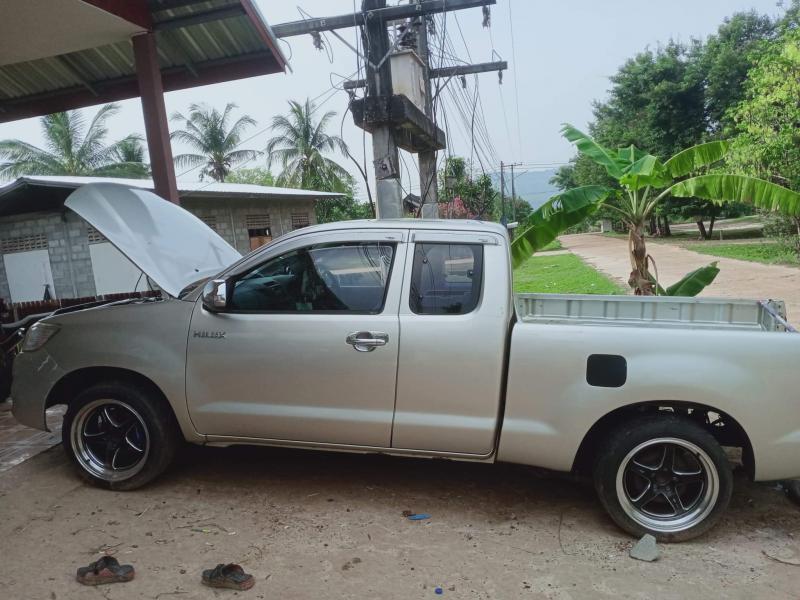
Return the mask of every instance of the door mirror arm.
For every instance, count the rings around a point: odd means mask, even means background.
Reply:
[[[203,291],[202,300],[203,307],[208,311],[214,313],[222,312],[227,308],[230,297],[231,280],[224,278],[210,280],[205,286]]]

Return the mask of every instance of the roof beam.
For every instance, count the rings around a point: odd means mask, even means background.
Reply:
[[[153,24],[149,10],[145,0],[81,0],[84,2],[124,20],[142,27],[143,29],[150,30]]]
[[[148,5],[152,12],[158,12],[191,6],[205,2],[208,0],[148,0]]]
[[[495,62],[482,63],[471,65],[460,65],[456,66],[439,68],[430,70],[430,79],[451,77],[471,74],[508,70],[508,65],[506,61],[497,61]],[[342,88],[349,90],[366,87],[366,83],[364,79],[345,81]]]
[[[424,0],[417,3],[406,4],[368,11],[330,17],[308,19],[284,23],[272,26],[272,30],[276,37],[282,38],[308,34],[312,32],[328,31],[364,25],[366,13],[368,19],[376,18],[386,21],[415,17],[421,15],[434,14],[447,11],[465,9],[496,4],[496,0]]]
[[[240,5],[235,5],[198,13],[193,13],[160,21],[154,24],[153,29],[157,31],[176,29],[207,22],[242,16],[246,14],[245,9]]]

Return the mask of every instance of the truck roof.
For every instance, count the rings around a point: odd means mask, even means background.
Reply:
[[[378,219],[341,221],[319,225],[314,225],[297,230],[284,237],[309,233],[315,231],[336,231],[352,229],[373,229],[440,230],[471,232],[489,232],[506,236],[507,232],[504,226],[497,223],[462,219],[423,219],[403,218],[401,219]]]

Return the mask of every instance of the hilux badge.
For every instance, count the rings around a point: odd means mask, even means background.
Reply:
[[[193,333],[193,337],[206,338],[220,339],[225,338],[226,331],[213,331],[195,330]]]

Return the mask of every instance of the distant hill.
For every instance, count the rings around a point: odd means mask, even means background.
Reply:
[[[553,195],[557,193],[558,189],[551,185],[548,181],[556,174],[554,169],[531,171],[516,174],[516,194],[528,202],[534,208],[538,208]],[[509,197],[511,193],[510,170],[506,172],[506,190]],[[500,176],[499,172],[491,174],[496,186],[499,187]]]

